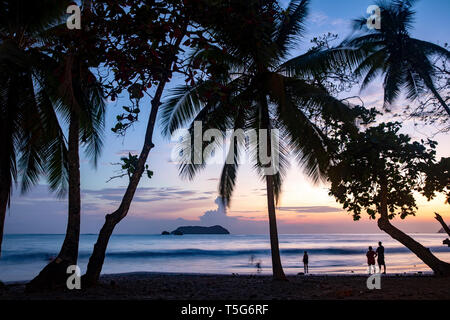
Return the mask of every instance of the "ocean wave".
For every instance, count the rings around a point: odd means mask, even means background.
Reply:
[[[123,251],[111,251],[107,252],[106,257],[112,259],[128,259],[151,258],[202,257],[218,257],[253,256],[257,257],[270,255],[270,249],[260,248],[254,249],[241,249],[219,250],[189,249],[161,250],[145,250]],[[357,248],[290,248],[280,250],[282,255],[288,256],[292,255],[301,256],[306,249],[311,256],[318,255],[324,256],[353,255],[365,255],[366,250]],[[38,252],[26,253],[4,252],[0,262],[31,261],[49,261],[57,255],[52,252]],[[409,253],[410,251],[404,247],[386,248],[386,255],[393,254]],[[450,252],[447,247],[430,247],[431,251],[436,252]],[[79,259],[88,259],[92,252],[85,251],[79,253]]]

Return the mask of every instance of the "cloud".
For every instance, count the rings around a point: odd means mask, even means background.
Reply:
[[[259,213],[262,211],[258,210],[234,210],[231,212],[236,213]]]
[[[294,206],[292,207],[278,207],[277,209],[281,211],[286,211],[300,213],[324,213],[339,212],[343,211],[342,209],[328,206]]]
[[[212,198],[206,196],[203,196],[199,197],[186,199],[189,201],[195,201],[204,200],[208,200]]]
[[[230,212],[219,202],[220,198],[216,199],[217,209],[205,210],[206,200],[215,198],[205,196],[204,192],[190,190],[189,194],[195,191],[195,196],[187,195],[181,187],[150,187],[138,189],[128,215],[114,230],[114,234],[158,234],[165,230],[171,231],[180,226],[193,225],[209,226],[219,224],[226,228],[233,234],[268,234],[268,219],[266,209],[252,210],[238,209]],[[67,199],[58,199],[48,191],[47,186],[40,185],[35,187],[31,192],[23,196],[15,190],[11,202],[11,207],[7,215],[5,223],[5,233],[53,233],[62,234],[66,231],[67,217]],[[372,221],[353,222],[351,218],[346,215],[339,217],[332,217],[319,221],[310,219],[314,213],[325,212],[337,212],[342,210],[328,206],[286,206],[279,208],[280,213],[289,213],[289,220],[282,217],[287,215],[280,214],[277,220],[279,234],[347,232],[354,233],[375,232],[379,231],[376,224]],[[100,190],[83,190],[82,201],[81,233],[98,233],[105,220],[105,215],[114,211],[117,207],[116,200],[123,196],[124,188],[107,188]],[[404,226],[407,231],[435,232],[436,227],[433,219],[411,219]],[[164,194],[163,198],[156,194]],[[400,226],[405,222],[399,221]]]
[[[331,21],[331,25],[336,26],[344,26],[346,27],[351,25],[351,21],[349,20],[347,20],[340,18],[336,19],[335,19]]]
[[[234,234],[262,233],[267,231],[267,218],[265,215],[262,217],[248,216],[229,216],[226,207],[222,204],[221,197],[216,197],[215,204],[217,205],[217,209],[213,210],[209,210],[199,217],[199,221],[197,221],[197,225],[206,226],[220,225],[227,229]],[[234,211],[232,212],[254,213],[258,213],[261,211]]]
[[[132,155],[136,155],[139,154],[139,150],[133,150],[123,149],[125,150],[121,150],[117,152],[116,151],[116,155],[123,156],[128,156],[130,152]]]
[[[329,18],[327,15],[322,12],[315,12],[310,15],[309,19],[313,24],[321,26],[322,25],[326,23]]]
[[[170,200],[199,200],[208,199],[205,195],[210,193],[192,190],[188,190],[175,187],[162,187],[158,188],[154,187],[143,187],[137,189],[132,202],[150,202]],[[105,188],[98,190],[83,190],[82,192],[98,200],[105,200],[115,202],[120,202],[126,190],[125,188]],[[187,197],[189,197],[196,197],[193,199]],[[211,194],[215,192],[211,192]]]
[[[235,220],[236,218],[231,217],[227,216],[227,211],[221,200],[221,197],[217,197],[215,201],[215,202],[218,206],[219,207],[215,210],[210,210],[206,211],[203,215],[199,217],[201,223],[212,225],[221,224],[229,224],[230,222]]]

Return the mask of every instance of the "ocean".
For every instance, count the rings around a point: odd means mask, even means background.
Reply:
[[[145,271],[150,272],[195,273],[208,274],[271,274],[270,244],[268,235],[185,235],[181,236],[145,235],[113,235],[110,241],[103,269],[104,274]],[[279,236],[282,262],[286,274],[296,274],[303,271],[302,257],[304,250],[308,251],[309,257],[310,274],[360,274],[368,272],[365,254],[369,245],[376,248],[378,241],[382,241],[385,248],[385,257],[388,273],[401,273],[432,272],[416,256],[398,242],[383,234],[364,235],[360,234],[292,234]],[[20,235],[6,235],[3,244],[3,251],[0,260],[0,281],[19,281],[32,279],[57,254],[65,235],[22,234]],[[445,234],[413,234],[412,236],[443,260],[450,261],[450,248],[442,245]],[[97,235],[81,235],[79,253],[79,266],[84,273]],[[260,263],[260,270],[255,266]]]

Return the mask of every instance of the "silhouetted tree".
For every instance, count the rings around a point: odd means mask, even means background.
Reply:
[[[417,207],[413,192],[423,190],[424,178],[429,167],[435,165],[435,142],[429,140],[425,145],[418,142],[412,142],[409,136],[398,133],[401,127],[399,123],[383,123],[375,126],[371,126],[358,134],[338,134],[336,141],[336,152],[334,156],[334,163],[328,171],[329,180],[331,184],[330,192],[345,209],[353,214],[354,220],[359,220],[364,210],[372,219],[376,219],[377,215],[379,228],[404,245],[414,253],[438,275],[450,276],[450,264],[439,260],[431,251],[391,224],[390,220],[397,216],[403,219],[410,215],[415,215]],[[433,192],[441,192],[442,188],[434,188]]]
[[[327,137],[318,124],[331,118],[352,123],[353,115],[347,105],[332,97],[323,87],[314,82],[314,76],[327,68],[323,51],[317,49],[290,60],[285,59],[303,33],[309,1],[290,1],[287,9],[283,11],[267,6],[241,21],[233,21],[224,16],[221,24],[227,27],[213,29],[220,40],[219,44],[195,53],[193,59],[214,59],[224,70],[220,77],[210,77],[191,85],[181,86],[172,90],[172,95],[163,105],[162,117],[163,133],[167,136],[189,124],[189,137],[202,140],[202,137],[195,136],[194,126],[196,121],[201,121],[203,130],[218,129],[224,132],[228,129],[253,129],[257,136],[256,140],[249,143],[249,151],[256,171],[266,184],[272,260],[273,276],[277,281],[286,279],[281,263],[278,239],[275,205],[279,198],[290,152],[305,169],[306,174],[315,181],[322,179],[328,165]],[[229,205],[235,186],[241,153],[246,151],[246,143],[242,136],[236,136],[232,139],[219,184],[219,192],[225,204]],[[196,173],[204,167],[211,154],[203,154],[204,147],[211,142],[201,142],[182,155],[179,169],[181,176],[193,179]],[[272,145],[273,128],[279,130],[279,145]],[[262,163],[259,156],[261,148],[270,161]],[[261,129],[269,132],[264,136],[259,134]],[[212,141],[219,148],[222,141]],[[275,172],[267,172],[269,168],[276,168]]]
[[[41,83],[56,111],[68,127],[67,155],[63,157],[58,153],[62,146],[56,143],[51,145],[47,151],[49,160],[45,166],[50,186],[54,189],[61,185],[60,193],[65,193],[66,183],[68,187],[68,220],[65,238],[60,251],[56,258],[47,265],[27,286],[27,290],[37,290],[66,283],[68,266],[77,264],[80,229],[81,199],[80,178],[80,164],[79,155],[80,143],[85,146],[86,155],[91,158],[95,166],[102,147],[102,134],[104,125],[105,107],[103,88],[90,68],[98,67],[99,61],[95,56],[95,51],[90,48],[98,43],[94,32],[86,27],[79,30],[69,30],[64,22],[46,31],[44,46],[41,50],[46,55],[42,57],[42,62],[45,66]],[[88,24],[89,7],[84,6],[83,11],[83,24]],[[65,7],[61,12],[62,17],[65,13]]]
[[[354,73],[363,78],[361,89],[366,88],[379,74],[384,77],[384,104],[386,108],[398,97],[402,89],[406,89],[406,97],[411,100],[415,100],[429,90],[438,101],[441,107],[450,117],[450,109],[438,91],[435,85],[438,71],[431,58],[438,56],[450,59],[450,53],[447,49],[435,44],[411,37],[410,33],[415,13],[411,8],[415,0],[393,0],[389,2],[383,1],[376,2],[381,11],[381,28],[371,30],[367,29],[367,18],[362,18],[355,20],[354,27],[356,34],[345,41],[341,44],[342,52],[347,54],[355,68]],[[356,51],[348,50],[351,48]]]
[[[91,285],[96,283],[100,275],[110,237],[115,227],[127,214],[142,175],[146,168],[146,163],[150,150],[154,147],[153,136],[156,119],[166,85],[172,78],[173,73],[179,73],[189,82],[194,83],[196,70],[211,73],[213,68],[206,71],[204,65],[182,59],[184,50],[196,50],[210,46],[215,40],[214,34],[210,32],[211,27],[226,14],[245,16],[253,6],[266,1],[255,0],[243,2],[236,0],[230,0],[226,2],[202,0],[179,1],[175,0],[157,1],[133,1],[121,0],[112,2],[106,1],[95,1],[93,10],[98,19],[96,25],[101,38],[107,39],[104,49],[105,66],[113,71],[113,80],[107,85],[109,97],[114,100],[123,90],[127,90],[134,105],[124,108],[125,113],[119,116],[113,131],[118,134],[124,134],[131,124],[139,119],[139,103],[149,89],[156,85],[151,102],[151,110],[148,120],[142,149],[119,207],[113,212],[105,216],[105,223],[101,229],[87,268],[86,274],[82,278],[84,285]]]
[[[20,176],[22,192],[25,192],[38,182],[40,174],[45,171],[46,161],[51,154],[47,151],[53,146],[58,146],[61,160],[67,156],[67,152],[64,142],[64,136],[60,128],[49,94],[41,84],[45,81],[45,56],[40,50],[40,46],[35,43],[40,40],[39,36],[59,21],[61,14],[68,4],[68,1],[57,1],[51,0],[38,3],[34,1],[18,0],[19,1],[0,2],[0,138],[2,142],[2,150],[0,154],[0,254],[3,235],[3,230],[6,211],[10,202],[11,191]],[[52,189],[58,190],[58,185],[51,185]]]

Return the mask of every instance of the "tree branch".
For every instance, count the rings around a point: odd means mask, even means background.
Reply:
[[[450,237],[450,228],[444,221],[441,215],[435,212],[435,219],[441,224],[443,228],[447,233]]]

